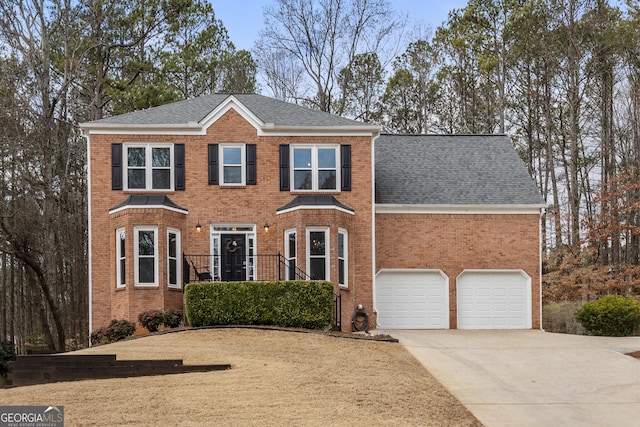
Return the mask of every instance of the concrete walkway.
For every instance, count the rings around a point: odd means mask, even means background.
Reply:
[[[640,350],[640,337],[613,338],[580,336],[548,333],[539,331],[397,330],[378,330],[373,333],[386,333],[396,338],[487,427],[510,426],[546,426],[640,426],[640,359],[635,359],[622,353]]]

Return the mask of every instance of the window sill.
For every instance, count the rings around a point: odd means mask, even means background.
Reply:
[[[159,285],[155,284],[151,284],[147,285],[145,284],[136,284],[134,287],[137,289],[158,289],[159,287]]]
[[[342,290],[348,290],[349,288],[349,286],[347,285],[339,285],[339,289]]]

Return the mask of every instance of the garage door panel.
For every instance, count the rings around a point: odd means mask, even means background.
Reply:
[[[414,270],[416,271],[406,270],[399,271],[387,270],[379,273],[376,277],[376,306],[378,323],[379,327],[389,328],[422,329],[437,329],[448,328],[448,288],[446,278],[438,272],[434,271]]]
[[[490,271],[472,271],[463,273],[458,277],[457,287],[458,328],[465,329],[525,329],[530,327],[531,305],[530,281],[524,273],[519,271],[502,272]]]

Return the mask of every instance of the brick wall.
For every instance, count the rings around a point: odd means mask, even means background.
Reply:
[[[159,225],[161,261],[165,253],[166,225],[179,221],[182,232],[182,250],[187,253],[205,254],[210,252],[210,223],[256,224],[256,250],[261,254],[275,254],[284,250],[284,231],[293,224],[287,215],[276,215],[276,209],[291,201],[296,195],[310,193],[279,192],[279,144],[320,143],[350,144],[352,148],[352,191],[332,193],[341,202],[355,210],[350,219],[336,211],[315,214],[299,214],[295,222],[301,234],[306,226],[331,226],[331,248],[337,248],[337,224],[344,220],[349,232],[349,261],[351,284],[343,299],[344,319],[350,329],[350,319],[354,304],[362,303],[371,308],[372,295],[371,252],[372,230],[372,185],[371,138],[364,136],[351,137],[321,136],[258,136],[256,129],[234,110],[230,110],[208,128],[205,135],[122,135],[90,134],[91,190],[92,313],[92,328],[96,329],[108,323],[111,319],[124,317],[135,322],[138,313],[148,308],[169,308],[182,302],[182,293],[169,289],[162,284],[157,288],[136,288],[130,285],[133,281],[133,263],[128,264],[128,274],[131,278],[124,290],[116,290],[115,231],[118,227],[127,226],[127,236],[132,236],[132,227],[139,221],[145,225]],[[123,143],[128,142],[185,143],[185,191],[163,192],[174,202],[188,210],[188,214],[179,220],[158,212],[125,213],[109,216],[109,209],[123,202],[132,192],[111,190],[111,143]],[[207,144],[234,142],[256,144],[258,185],[239,188],[208,185]],[[128,239],[127,258],[133,260],[132,239]],[[332,268],[338,257],[334,251],[331,255]],[[198,234],[194,226],[199,222],[203,230]],[[270,225],[269,231],[265,233],[262,226],[266,223]],[[160,274],[167,274],[161,263]]]
[[[540,328],[540,272],[539,215],[441,214],[376,214],[376,271],[385,268],[404,268],[441,269],[449,278],[450,288],[450,326],[454,329],[457,325],[456,300],[456,278],[464,269],[522,269],[531,277],[532,289],[532,328]]]

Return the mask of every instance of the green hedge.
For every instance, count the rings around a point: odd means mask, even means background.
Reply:
[[[590,334],[600,336],[630,336],[637,332],[640,325],[640,304],[631,297],[615,295],[608,295],[597,300],[585,303],[580,309],[576,311],[575,317]]]
[[[321,281],[282,281],[278,282],[234,282],[192,283],[185,288],[185,312],[189,324],[195,327],[221,325],[270,325],[316,329],[323,329],[330,326],[333,306],[333,283]]]

